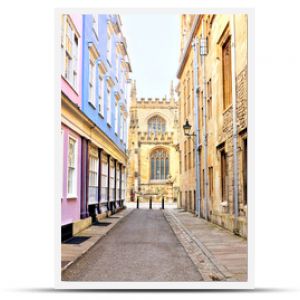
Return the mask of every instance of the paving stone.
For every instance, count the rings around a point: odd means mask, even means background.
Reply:
[[[218,280],[231,281],[247,281],[247,261],[248,257],[247,252],[247,241],[243,238],[237,236],[216,225],[199,218],[195,218],[191,213],[181,211],[174,209],[166,209],[165,214],[166,218],[169,222],[173,230],[183,245],[205,280],[210,281]],[[190,244],[192,240],[194,243]],[[202,263],[199,263],[201,259]]]

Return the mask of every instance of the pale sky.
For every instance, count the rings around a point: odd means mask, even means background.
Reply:
[[[173,86],[176,87],[176,72],[178,67],[178,63],[180,43],[180,15],[170,14],[129,14],[127,15],[121,15],[122,24],[122,31],[127,41],[128,53],[131,61],[132,71],[131,78],[136,80],[137,94],[138,98],[143,97],[154,97],[161,98],[167,95],[169,98],[170,83],[173,79]]]

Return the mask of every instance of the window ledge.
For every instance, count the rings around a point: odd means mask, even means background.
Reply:
[[[98,112],[99,116],[103,119],[104,119],[104,115],[100,112]]]
[[[98,41],[99,41],[98,34],[94,28],[93,27],[93,31],[97,40]]]
[[[67,200],[77,200],[77,196],[75,195],[68,195],[67,198]]]
[[[151,178],[150,183],[154,183],[161,184],[165,183],[169,180],[165,179],[152,179]]]
[[[232,104],[230,105],[225,109],[223,110],[223,114],[224,114],[229,110],[232,108]]]
[[[95,109],[96,109],[96,107],[91,101],[90,103],[90,99],[88,102],[91,107]]]
[[[61,76],[66,83],[67,83],[77,96],[79,96],[79,92],[75,89],[68,79],[61,74]]]

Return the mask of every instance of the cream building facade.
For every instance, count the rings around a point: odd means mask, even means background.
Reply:
[[[196,200],[195,155],[199,155],[200,163],[198,175],[200,179],[200,215],[205,218],[242,236],[247,237],[247,203],[247,144],[248,84],[247,61],[248,53],[247,40],[247,15],[222,15],[181,15],[181,46],[180,61],[177,75],[179,82],[177,89],[180,105],[180,114],[179,121],[181,129],[187,120],[194,130],[198,121],[198,137],[196,151],[193,145],[193,138],[184,136],[183,130],[179,130],[180,152],[180,195],[179,204],[188,210],[196,212]],[[196,41],[197,55],[197,60],[195,65],[193,41]],[[206,46],[202,58],[200,43],[202,37],[202,44]],[[195,121],[195,109],[197,110],[198,117]]]
[[[148,201],[151,196],[154,201],[161,201],[163,195],[166,202],[172,202],[177,201],[179,194],[179,158],[178,145],[179,147],[178,132],[179,127],[178,103],[174,97],[173,85],[171,84],[169,99],[165,98],[137,98],[136,84],[133,82],[131,90],[130,119],[128,134],[128,157],[127,198],[136,201],[137,195],[142,200]]]

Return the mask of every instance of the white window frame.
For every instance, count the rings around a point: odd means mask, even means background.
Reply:
[[[126,119],[123,115],[123,138],[122,138],[124,143],[126,143],[126,139],[125,141],[126,135],[125,136],[126,130]]]
[[[98,157],[97,157],[93,155],[89,155],[89,186],[98,187],[98,175],[99,161]],[[92,186],[91,183],[91,173],[93,173],[95,175],[96,181]],[[92,166],[96,168],[97,169],[93,169],[91,168]]]
[[[117,169],[116,173],[117,171],[116,185],[116,189],[117,193],[116,200],[118,201],[122,200],[120,198],[120,177],[121,173],[120,164],[117,163]]]
[[[118,114],[119,110],[119,106],[117,101],[115,101],[115,134],[118,135],[118,130],[119,120],[118,116],[119,118],[119,112]]]
[[[94,63],[90,57],[89,64],[89,103],[93,105],[94,109],[96,107],[95,90],[96,70],[96,66],[95,61]]]
[[[119,70],[120,72],[119,63],[119,58],[116,50],[116,78],[118,81],[119,77]]]
[[[120,112],[120,140],[123,141],[123,124],[124,126],[123,122],[124,116],[123,118],[123,114],[124,113]]]
[[[102,155],[101,164],[101,189],[100,202],[105,203],[107,202],[108,184],[108,179],[109,181],[108,174],[108,163],[109,165],[108,159],[106,154],[104,154]],[[104,195],[103,190],[104,188],[106,192],[105,195],[105,197],[103,199],[102,196]]]
[[[104,80],[103,75],[102,77],[99,71],[98,80],[98,109],[101,116],[104,117]]]
[[[122,176],[121,189],[121,200],[124,200],[125,202],[125,196],[126,182],[125,169],[123,166],[121,169]]]
[[[61,38],[62,56],[62,75],[64,78],[72,87],[77,93],[78,89],[78,67],[79,37],[75,31],[69,17],[65,16],[62,21],[62,29],[61,34],[64,36]],[[70,41],[70,48],[72,49],[67,50],[67,42],[68,38]],[[68,56],[68,64],[65,63]],[[76,38],[77,44],[75,41]]]
[[[121,65],[120,70],[120,78],[121,76],[120,82],[120,86],[122,90],[124,95],[125,95],[125,84],[124,86],[125,80],[125,73],[123,68]]]
[[[73,64],[72,73],[73,71],[72,78],[72,84],[73,88],[77,91],[78,87],[78,75],[77,71],[78,61],[78,46],[79,40],[77,36],[77,44],[76,44],[74,39],[74,44],[72,48],[73,52],[72,50],[73,59],[72,60]],[[75,40],[75,35],[74,38]]]
[[[78,163],[77,152],[78,154],[78,140],[74,137],[70,135],[69,134],[68,141],[68,163],[67,182],[67,198],[73,198],[77,197],[77,189]],[[74,168],[74,172],[72,180],[72,188],[70,193],[69,186],[69,178],[70,174],[69,169],[70,169],[69,162],[70,141],[71,140],[75,141],[74,142]]]
[[[114,192],[115,194],[115,162],[113,158],[110,158],[109,162],[110,174],[109,181],[110,179],[110,188],[109,197],[109,201],[113,201],[115,200],[114,196],[115,198]]]
[[[72,82],[71,78],[72,72],[72,61],[73,37],[73,33],[71,25],[67,20],[66,25],[65,50],[65,62],[67,57],[69,58],[67,65],[66,63],[64,63],[64,76],[66,80],[70,83]],[[70,47],[71,47],[70,51],[69,51],[67,46],[68,42],[69,39]]]
[[[99,168],[99,158],[93,155],[89,155],[89,188],[97,188],[98,190],[98,180],[99,172],[98,174]],[[90,199],[90,196],[88,199],[88,204],[97,204],[98,202],[98,195],[96,192],[96,199]],[[96,181],[92,184],[91,185],[92,180],[93,179]],[[91,168],[94,167],[95,167],[95,169]]]
[[[107,35],[108,33],[107,46],[107,59],[110,64],[111,64],[112,52],[112,36],[108,31]]]
[[[111,124],[111,116],[112,112],[110,111],[112,111],[111,106],[111,97],[112,99],[111,95],[112,97],[111,93],[111,89],[107,86],[107,122],[110,126]]]
[[[127,140],[127,120],[125,117],[124,122],[124,136],[123,141],[126,148]]]
[[[97,40],[99,39],[99,27],[98,18],[99,16],[97,14],[93,14],[92,17],[92,24],[93,30],[96,36]]]

